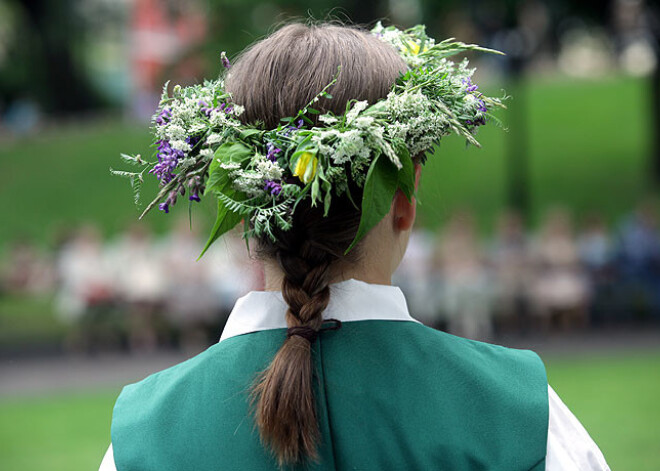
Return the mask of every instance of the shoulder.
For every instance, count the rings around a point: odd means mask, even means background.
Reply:
[[[284,333],[279,331],[268,331],[239,336],[220,342],[198,355],[184,362],[150,376],[139,382],[125,387],[116,401],[112,417],[111,436],[115,461],[118,469],[131,469],[145,459],[143,450],[160,450],[149,458],[157,464],[143,469],[172,469],[160,465],[171,458],[175,462],[184,451],[180,444],[185,443],[188,451],[204,455],[207,460],[221,462],[222,457],[235,456],[236,448],[243,449],[255,441],[253,428],[247,420],[250,400],[250,387],[259,371],[263,370],[283,339]]]
[[[538,355],[531,350],[515,349],[460,337],[428,327],[418,323],[408,322],[397,323],[389,322],[381,322],[374,326],[362,325],[361,332],[356,333],[355,337],[365,336],[380,349],[389,345],[397,350],[408,352],[422,359],[428,368],[444,368],[448,366],[473,375],[484,375],[493,379],[508,377],[517,377],[524,381],[535,380],[538,387],[547,388],[547,382],[544,364]],[[522,378],[532,373],[532,377]]]
[[[392,442],[403,444],[410,443],[411,449],[423,449],[419,442],[420,434],[424,435],[424,452],[433,457],[441,449],[443,457],[438,457],[438,463],[463,463],[450,469],[475,469],[478,463],[489,463],[484,469],[531,469],[542,462],[546,453],[548,422],[547,380],[542,362],[534,352],[511,349],[458,337],[411,322],[380,321],[347,322],[337,331],[323,332],[321,344],[323,376],[334,419],[343,414],[344,423],[377,424],[371,427],[382,437],[389,428],[383,424],[395,423]],[[460,461],[470,455],[474,461]],[[409,436],[396,432],[404,430]]]
[[[419,325],[412,333],[416,345],[426,345],[425,352],[421,353],[429,364],[437,364],[436,369],[451,369],[475,388],[490,392],[496,395],[500,395],[501,399],[515,402],[526,401],[534,408],[547,409],[547,378],[544,364],[539,356],[531,350],[515,349],[460,337]],[[442,364],[438,364],[438,356],[443,359]]]
[[[528,350],[518,350],[462,338],[412,322],[380,321],[364,321],[344,323],[339,331],[323,332],[321,345],[325,370],[341,378],[351,371],[354,378],[359,378],[370,388],[382,387],[391,390],[387,383],[394,373],[399,380],[419,386],[414,394],[442,390],[445,398],[453,397],[458,400],[467,393],[475,401],[483,399],[483,403],[506,405],[506,410],[529,409],[529,413],[536,413],[547,428],[547,379],[544,366],[538,355]]]
[[[213,345],[199,354],[185,361],[159,372],[155,373],[136,383],[125,386],[119,398],[118,403],[128,400],[136,400],[143,396],[151,403],[155,403],[154,393],[158,392],[158,398],[174,394],[178,388],[186,388],[194,383],[200,392],[206,390],[205,383],[221,385],[244,381],[254,371],[260,369],[277,350],[286,334],[280,329],[270,331],[257,332],[247,335],[236,336]]]

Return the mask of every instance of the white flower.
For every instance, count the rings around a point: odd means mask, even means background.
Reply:
[[[219,159],[215,159],[219,162],[219,166],[224,169],[229,170],[234,170],[242,168],[240,167],[242,166],[238,163],[234,162],[224,162]]]
[[[346,123],[350,125],[361,112],[365,110],[368,105],[368,101],[358,101],[354,103],[351,109],[346,115]]]
[[[191,135],[197,135],[207,129],[207,127],[206,123],[202,122],[195,122],[190,126],[189,131]]]
[[[223,139],[221,134],[217,133],[212,133],[207,137],[206,142],[207,145],[211,145],[220,143]]]
[[[187,135],[186,130],[182,126],[175,124],[170,124],[165,126],[164,133],[166,137],[170,140],[184,140]]]
[[[233,183],[233,187],[237,190],[245,194],[249,197],[253,197],[263,195],[264,192],[263,187],[263,179],[261,175],[251,171],[237,170],[235,173],[235,177]]]
[[[222,127],[228,125],[228,121],[226,113],[223,111],[214,109],[210,114],[210,118],[209,119],[212,126],[217,127]]]
[[[240,116],[245,110],[245,108],[243,106],[239,105],[234,105],[232,111],[235,116]]]
[[[280,180],[283,174],[283,169],[275,162],[271,161],[267,159],[263,156],[259,156],[259,158],[256,163],[256,171],[262,175],[263,179],[272,180]]]
[[[170,145],[173,149],[178,150],[185,152],[187,152],[191,150],[191,146],[184,140],[172,140],[171,142],[170,140]]]
[[[327,114],[323,114],[318,116],[319,121],[327,125],[331,125],[337,123],[338,119],[335,117],[331,115]]]
[[[375,118],[366,116],[362,116],[355,119],[355,126],[359,128],[363,129],[367,128],[373,124]]]
[[[200,150],[199,154],[202,158],[203,157],[209,158],[214,156],[214,152],[212,149],[208,148],[203,148],[205,149]]]
[[[335,149],[335,153],[331,157],[335,164],[340,165],[351,160],[353,156],[367,157],[371,150],[366,146],[359,130],[354,129],[341,133],[340,133]]]

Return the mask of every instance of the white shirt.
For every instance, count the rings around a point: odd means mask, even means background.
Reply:
[[[611,471],[602,454],[584,428],[557,395],[552,388],[548,385],[549,414],[548,438],[546,460],[546,471]],[[337,319],[343,322],[370,320],[381,320],[419,322],[410,316],[404,295],[398,287],[369,284],[354,279],[331,285],[331,297],[323,317]],[[280,292],[253,291],[238,300],[229,317],[221,337],[220,342],[232,337],[258,331],[287,327],[285,316],[287,307]],[[100,471],[116,471],[111,444],[100,466]]]

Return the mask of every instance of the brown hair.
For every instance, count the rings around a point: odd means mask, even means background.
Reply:
[[[319,93],[333,78],[341,65],[337,83],[329,90],[333,99],[320,99],[314,108],[342,115],[350,99],[365,100],[372,103],[386,96],[398,76],[407,67],[395,50],[366,31],[357,28],[325,24],[317,25],[289,24],[248,49],[239,57],[226,80],[226,88],[232,95],[233,101],[246,107],[241,119],[245,122],[262,122],[267,129],[275,128],[283,117],[293,116]],[[318,332],[323,322],[322,314],[329,302],[329,284],[338,261],[348,260],[343,254],[355,235],[359,224],[360,212],[347,198],[333,197],[330,213],[324,218],[322,207],[311,207],[308,200],[301,201],[292,216],[292,228],[287,232],[276,231],[276,243],[266,237],[259,241],[260,254],[276,261],[283,272],[282,293],[288,308],[286,319],[289,327],[306,327]],[[259,377],[252,390],[255,418],[262,440],[274,453],[280,465],[319,459],[317,450],[320,437],[316,413],[313,381],[312,342],[303,336],[290,334],[286,339],[269,366]],[[359,189],[351,188],[353,199],[360,197]],[[354,263],[357,256],[354,248],[349,255]]]

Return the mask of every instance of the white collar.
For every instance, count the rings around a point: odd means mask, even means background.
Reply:
[[[324,318],[333,318],[345,322],[368,320],[382,320],[419,322],[410,316],[403,293],[398,287],[384,285],[370,284],[357,280],[351,279],[330,285],[331,294],[329,304],[324,314]],[[252,291],[237,301],[229,317],[222,334],[220,341],[236,336],[257,331],[282,328],[287,328],[285,317],[287,306],[280,291]]]

